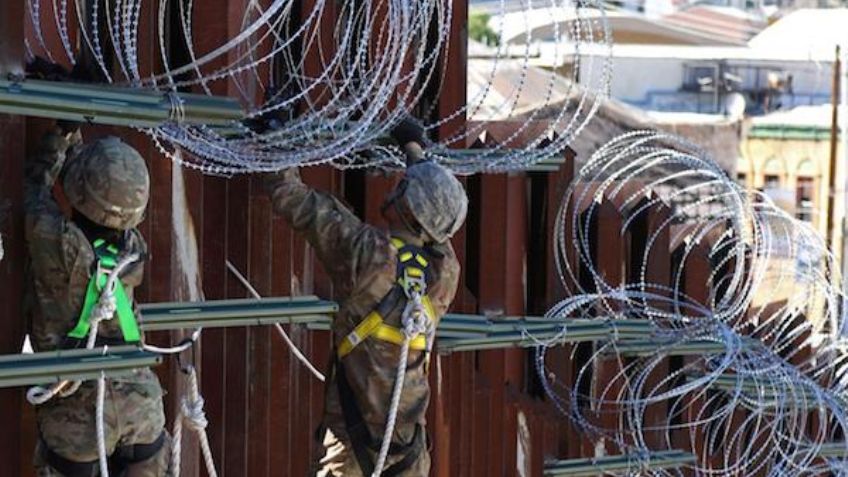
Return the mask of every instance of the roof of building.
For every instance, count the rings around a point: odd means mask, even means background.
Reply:
[[[779,62],[809,62],[830,63],[834,61],[836,43],[843,42],[848,50],[848,38],[845,34],[845,27],[848,23],[848,9],[796,10],[753,36],[747,44],[721,35],[740,35],[744,29],[748,38],[761,27],[749,16],[740,17],[740,10],[717,7],[696,7],[656,20],[626,12],[607,12],[609,22],[628,22],[635,33],[642,26],[661,29],[655,31],[682,31],[687,35],[676,44],[644,44],[621,42],[613,42],[612,55],[624,58],[659,58],[697,60],[725,60]],[[511,55],[535,57],[534,63],[547,66],[572,62],[577,51],[573,43],[535,42],[528,46],[523,44],[504,47]],[[517,17],[525,12],[509,13],[516,16],[506,23],[505,36],[523,34],[528,24],[534,28],[555,21],[556,15],[541,15],[537,10],[526,13],[528,20]],[[579,45],[581,55],[608,56],[610,48],[598,40]],[[558,9],[562,21],[571,21],[564,9]],[[613,26],[613,33],[620,30],[620,26]],[[683,24],[697,19],[700,23]],[[713,27],[722,32],[712,32]],[[754,26],[744,27],[748,22]]]
[[[763,30],[768,25],[762,16],[749,13],[736,8],[711,6],[694,6],[673,13],[662,18],[664,23],[678,27],[694,33],[698,33],[714,38],[715,43],[744,45],[749,40]]]
[[[786,110],[780,110],[762,116],[754,117],[749,120],[750,127],[747,133],[748,137],[788,139],[803,139],[824,140],[829,139],[832,122],[832,105],[827,104],[812,106],[802,106]],[[839,118],[844,121],[848,112],[848,108],[840,107],[839,112]]]
[[[793,55],[800,53],[816,57],[833,58],[836,44],[842,44],[848,47],[848,34],[846,34],[846,25],[848,25],[848,9],[844,8],[837,9],[803,9],[797,10],[785,16],[750,40],[749,45],[754,49],[758,50],[782,52]]]
[[[691,13],[674,14],[668,17],[654,18],[626,10],[606,11],[582,9],[578,18],[587,25],[595,23],[595,41],[601,42],[603,31],[598,21],[605,19],[609,27],[609,31],[615,44],[672,44],[695,45],[742,45],[762,27],[755,29],[736,17],[714,14],[710,9],[696,10]],[[544,42],[558,30],[557,36],[569,41],[572,30],[567,24],[578,19],[575,9],[560,8],[536,8],[496,15],[491,18],[489,24],[495,31],[501,32],[501,41],[506,44],[527,44],[528,38],[533,42]],[[739,34],[744,30],[746,36]]]
[[[477,42],[469,40],[468,45],[469,59],[467,65],[467,96],[472,120],[500,120],[531,112],[547,104],[556,104],[565,100],[573,88],[573,83],[564,77],[543,69],[534,67],[524,67],[524,60],[501,58],[495,59],[494,49]]]
[[[636,130],[655,129],[669,131],[687,138],[704,148],[727,171],[735,173],[740,134],[737,122],[730,121],[722,116],[689,114],[677,116],[646,112],[614,99],[607,99],[602,101],[595,115],[569,146],[577,153],[578,160],[588,159],[597,149],[618,135]],[[489,88],[489,94],[475,115],[469,118],[472,122],[490,120],[521,123],[527,120],[542,121],[559,116],[567,101],[572,101],[583,91],[566,79],[560,77],[554,87],[554,95],[548,98],[547,89],[533,81],[544,81],[543,86],[550,80],[550,72],[533,67],[527,68],[526,84],[530,85],[518,98],[517,106],[509,115],[503,105],[507,98],[516,99],[513,92],[515,84],[519,84],[521,72],[520,62],[515,60],[501,60],[502,66],[498,67],[491,83],[492,61],[488,59],[469,60],[468,83],[469,106],[474,106],[474,94]]]
[[[764,126],[817,127],[830,128],[832,119],[832,104],[824,104],[813,106],[800,106],[792,109],[775,111],[765,115],[751,118],[751,124],[754,126]],[[844,110],[839,112],[844,114]]]

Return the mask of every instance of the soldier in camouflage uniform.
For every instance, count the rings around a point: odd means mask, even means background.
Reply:
[[[409,163],[404,179],[384,206],[383,212],[389,224],[389,231],[365,224],[337,199],[305,186],[294,168],[268,178],[274,210],[287,219],[293,229],[303,233],[332,280],[341,307],[333,322],[334,362],[327,382],[323,423],[318,435],[325,452],[313,472],[320,476],[371,476],[383,437],[400,355],[400,342],[362,332],[361,326],[379,307],[383,325],[399,330],[405,301],[396,297],[399,261],[410,247],[428,263],[426,294],[430,301],[428,313],[434,327],[449,308],[457,289],[460,267],[449,239],[463,223],[467,208],[467,198],[460,182],[446,168],[422,159],[421,141],[423,130],[406,119],[392,134],[405,147]],[[427,346],[410,346],[409,362],[390,450],[383,475],[424,476],[429,475],[430,461],[427,446],[425,414],[429,399],[427,364],[432,335]],[[389,296],[394,296],[395,303],[386,305]]]
[[[134,149],[112,136],[82,146],[80,133],[75,125],[58,125],[43,138],[38,151],[26,164],[26,236],[30,259],[32,280],[29,285],[33,294],[32,331],[33,344],[38,351],[85,346],[80,341],[69,337],[69,333],[80,320],[89,282],[99,262],[94,243],[112,243],[120,256],[136,253],[145,257],[146,245],[136,226],[142,219],[149,195],[149,179],[145,163]],[[127,377],[107,379],[104,417],[106,445],[114,475],[137,477],[160,477],[168,474],[170,438],[164,430],[163,393],[157,378],[150,369],[142,369]],[[39,476],[91,476],[99,474],[95,416],[96,382],[88,381],[68,397],[57,396],[36,409],[40,438],[34,462]],[[141,260],[123,271],[120,280],[137,318],[132,292],[143,279],[143,266]],[[123,344],[124,336],[116,318],[100,323],[97,346]],[[60,175],[63,179],[63,189],[74,211],[70,219],[64,216],[52,194],[52,187]]]

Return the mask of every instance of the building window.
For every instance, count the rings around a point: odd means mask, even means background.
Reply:
[[[716,66],[712,65],[694,65],[685,67],[683,90],[696,92],[707,91],[713,91],[715,86]]]
[[[780,177],[777,175],[772,175],[768,174],[764,176],[764,184],[763,189],[766,191],[780,188]]]
[[[811,222],[814,205],[814,179],[810,177],[797,177],[796,196],[796,217],[801,220]]]

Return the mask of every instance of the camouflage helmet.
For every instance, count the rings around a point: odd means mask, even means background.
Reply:
[[[63,183],[64,191],[72,206],[90,220],[100,225],[119,230],[126,230],[137,226],[143,219],[149,196],[150,183],[148,171],[144,160],[136,150],[116,137],[105,137],[82,147],[66,167]]]
[[[402,187],[402,197],[406,206],[422,229],[437,243],[444,243],[452,237],[465,221],[468,205],[468,201],[464,188],[458,179],[446,168],[432,161],[423,161],[415,164],[407,168]]]

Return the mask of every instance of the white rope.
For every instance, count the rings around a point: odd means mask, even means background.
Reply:
[[[300,350],[297,346],[291,339],[284,329],[279,323],[275,323],[274,325],[280,335],[287,344],[291,352],[301,363],[305,365],[314,376],[319,380],[325,382],[325,377],[310,361]],[[262,298],[260,294],[228,259],[225,264],[230,271],[256,299],[261,300]]]
[[[407,303],[402,316],[404,340],[401,346],[401,350],[393,392],[384,435],[372,477],[379,477],[383,471],[389,451],[398,413],[406,372],[410,342],[416,336],[423,333],[429,334],[429,329],[432,324],[422,303],[420,294],[413,292],[411,298]]]
[[[179,477],[181,470],[181,458],[183,421],[193,431],[197,434],[199,440],[204,461],[209,477],[217,477],[214,461],[206,430],[208,423],[204,410],[204,400],[200,394],[196,370],[192,365],[186,370],[189,384],[187,395],[181,399],[179,414],[174,422],[172,451],[171,459],[172,473],[173,477]]]
[[[104,415],[106,379],[105,372],[101,371],[101,374],[98,380],[97,387],[96,416],[96,426],[98,454],[100,469],[100,473],[102,477],[109,477],[108,462],[108,457],[106,447]],[[104,347],[104,355],[106,348]]]
[[[201,335],[203,328],[199,327],[193,331],[189,339],[173,347],[161,347],[141,342],[141,348],[147,351],[159,354],[179,354],[191,348],[197,342]]]

